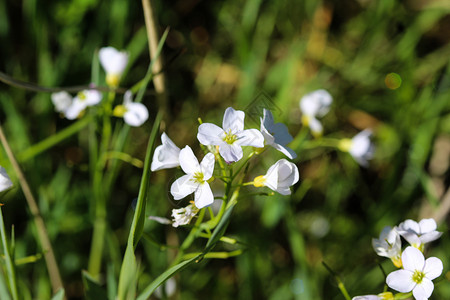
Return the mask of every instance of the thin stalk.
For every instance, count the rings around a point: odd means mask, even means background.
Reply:
[[[41,215],[36,201],[33,195],[26,179],[13,153],[5,136],[1,124],[0,127],[0,140],[14,169],[15,169],[17,176],[35,223],[38,235],[38,240],[40,241],[48,271],[53,291],[55,294],[59,289],[63,288],[62,282],[58,266],[45,225],[44,221]]]
[[[13,299],[15,300],[19,299],[18,294],[16,280],[15,265],[11,256],[10,250],[6,236],[6,232],[1,207],[0,208],[0,228],[1,238],[3,246],[3,250],[5,258],[7,274],[8,274],[7,279],[8,277],[10,291]]]
[[[338,287],[345,298],[347,300],[351,300],[351,298],[343,283],[340,278],[326,263],[322,261],[322,263],[327,270],[332,274],[335,280],[338,285]]]

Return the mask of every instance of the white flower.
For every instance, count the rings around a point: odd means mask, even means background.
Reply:
[[[194,198],[196,208],[202,208],[213,203],[214,197],[211,189],[207,181],[212,177],[214,168],[215,158],[213,153],[207,153],[200,164],[189,146],[187,146],[181,150],[179,155],[179,159],[181,167],[186,174],[175,181],[171,187],[171,193],[175,200],[179,200],[192,193],[195,193]]]
[[[321,123],[317,119],[316,117],[321,117],[325,115],[328,111],[333,99],[331,95],[325,90],[320,89],[307,94],[301,98],[300,103],[300,108],[303,114],[302,121],[304,125],[310,128],[314,135],[321,135],[323,130]]]
[[[5,169],[4,168],[0,166],[0,192],[2,192],[12,187],[13,185],[13,184]]]
[[[191,204],[183,208],[177,209],[173,209],[172,212],[172,218],[173,216],[172,223],[172,227],[176,227],[189,224],[193,217],[197,214],[199,210],[195,205]]]
[[[376,295],[371,295],[357,296],[352,298],[352,300],[393,300],[395,299],[392,293],[390,292],[386,292]]]
[[[146,106],[141,103],[136,103],[132,102],[132,91],[125,91],[123,105],[119,105],[115,107],[113,111],[113,115],[117,117],[123,117],[125,122],[126,123],[131,126],[137,127],[142,125],[148,118],[149,114]]]
[[[378,240],[374,238],[372,240],[372,245],[376,253],[380,256],[387,257],[391,259],[395,266],[399,268],[402,266],[401,261],[401,239],[399,234],[395,228],[394,229],[389,226],[383,228]]]
[[[403,251],[402,255],[403,269],[395,271],[389,274],[386,279],[386,283],[389,287],[402,293],[407,293],[412,291],[415,299],[420,300],[425,300],[429,298],[433,292],[434,286],[432,280],[440,276],[443,270],[443,265],[441,260],[435,257],[431,257],[425,260],[421,251],[413,247],[409,246]]]
[[[258,176],[254,180],[254,186],[259,187],[266,186],[275,191],[283,195],[291,195],[290,187],[299,181],[299,174],[298,169],[296,165],[290,162],[285,159],[281,159],[271,166],[265,175]]]
[[[95,90],[85,90],[78,93],[76,97],[73,99],[72,103],[64,112],[66,118],[72,120],[77,118],[81,112],[89,106],[93,106],[99,103],[102,99],[102,95],[99,91]]]
[[[368,160],[372,158],[374,153],[374,147],[371,142],[370,138],[372,131],[367,129],[362,131],[356,135],[351,139],[342,139],[339,143],[338,148],[342,151],[350,153],[353,158],[362,166],[367,167],[368,165]]]
[[[55,111],[57,112],[64,113],[67,109],[72,103],[72,96],[68,93],[65,91],[60,91],[62,92],[53,93],[51,94],[51,98],[52,102],[55,107]]]
[[[172,168],[176,167],[180,165],[179,160],[179,156],[180,150],[164,132],[161,136],[162,145],[158,146],[155,150],[153,155],[153,159],[151,165],[151,171],[155,171],[163,169]]]
[[[157,216],[149,216],[148,219],[151,220],[152,220],[164,225],[172,224],[172,221],[166,218]]]
[[[100,49],[99,54],[100,63],[106,72],[106,82],[109,86],[116,87],[118,86],[121,76],[128,62],[128,53],[124,51],[119,51],[113,47],[105,47]]]
[[[226,109],[223,120],[223,129],[214,124],[208,123],[204,123],[199,126],[197,138],[202,145],[218,145],[221,156],[228,162],[235,162],[241,159],[243,155],[243,151],[241,146],[251,146],[260,148],[264,147],[264,138],[260,131],[256,129],[250,129],[244,130],[244,123],[245,113],[242,111],[237,111],[230,107]]]
[[[403,222],[397,227],[397,231],[409,242],[411,246],[418,248],[419,250],[423,250],[424,244],[435,240],[439,238],[443,233],[437,231],[437,225],[434,219],[430,218],[431,219],[423,219],[418,223],[410,219],[408,219]]]
[[[264,108],[264,114],[262,119],[261,117],[261,133],[263,134],[266,145],[270,145],[287,156],[291,159],[296,158],[296,153],[286,145],[294,139],[289,133],[287,128],[285,124],[279,123],[274,123],[273,115],[270,110]]]

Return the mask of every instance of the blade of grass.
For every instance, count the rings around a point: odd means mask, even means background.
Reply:
[[[12,297],[14,300],[19,299],[18,297],[18,293],[16,281],[15,265],[10,250],[6,236],[6,232],[1,207],[0,208],[0,231],[2,243],[6,266],[7,273],[7,277],[9,284],[9,286]]]

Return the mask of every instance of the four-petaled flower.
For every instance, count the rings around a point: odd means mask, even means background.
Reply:
[[[60,92],[53,93],[51,94],[51,98],[52,102],[55,107],[55,111],[60,113],[64,113],[70,106],[72,103],[72,97],[68,92],[64,91],[60,91]]]
[[[5,169],[4,168],[0,166],[0,192],[4,191],[12,187],[13,185],[13,184]]]
[[[396,228],[400,235],[401,235],[408,241],[410,245],[417,248],[422,251],[423,251],[424,244],[435,240],[439,238],[443,233],[437,231],[437,225],[434,219],[430,218],[431,219],[423,219],[418,223],[410,219],[408,219],[403,222]]]
[[[200,209],[213,203],[214,197],[208,181],[212,176],[215,162],[215,158],[213,153],[207,153],[200,164],[189,146],[187,146],[181,150],[179,156],[180,165],[182,169],[186,174],[175,181],[171,187],[171,193],[175,200],[179,200],[192,193],[195,193],[194,198],[195,206]]]
[[[402,255],[403,269],[395,271],[389,274],[386,279],[386,283],[389,287],[402,293],[412,292],[415,299],[418,300],[425,300],[429,298],[433,292],[434,286],[432,280],[440,276],[443,270],[443,265],[441,260],[435,257],[431,257],[425,260],[425,259],[421,251],[416,248],[409,246],[403,251]]]
[[[296,165],[290,162],[285,159],[281,159],[270,167],[267,172],[266,175],[262,175],[255,178],[253,183],[255,187],[259,187],[266,186],[275,191],[283,195],[291,195],[290,185],[291,186],[298,182],[299,178],[299,174],[298,169]]]
[[[92,90],[85,90],[78,93],[76,97],[74,97],[72,102],[70,106],[64,111],[66,118],[70,120],[76,119],[83,110],[84,110],[89,106],[93,106],[98,104],[102,100],[102,95],[99,91],[91,89]]]
[[[189,204],[189,205],[183,208],[175,209],[172,210],[172,227],[176,227],[189,224],[193,217],[198,213],[199,209],[193,204]]]
[[[117,117],[123,117],[125,122],[126,123],[131,126],[136,127],[140,126],[148,119],[149,115],[148,110],[144,104],[140,103],[132,102],[132,91],[125,91],[123,105],[119,105],[115,107],[113,111],[113,115]]]
[[[325,115],[328,111],[333,99],[331,95],[325,90],[319,89],[303,96],[300,101],[300,108],[302,112],[302,123],[310,128],[312,132],[315,136],[322,136],[323,128],[320,122],[316,117],[321,117]]]
[[[226,109],[223,120],[223,129],[212,123],[204,123],[199,126],[197,138],[202,145],[219,145],[219,153],[227,163],[239,161],[243,156],[243,151],[241,146],[251,146],[260,148],[264,147],[264,138],[260,131],[256,129],[250,129],[244,130],[244,123],[245,113],[242,111],[237,111],[230,107]]]
[[[162,133],[161,138],[162,144],[155,148],[151,165],[151,171],[155,171],[163,169],[172,168],[176,167],[180,165],[179,160],[179,156],[180,150],[167,135],[166,133]]]
[[[372,135],[372,131],[367,129],[362,131],[356,135],[351,139],[344,139],[340,140],[338,147],[341,151],[348,152],[361,166],[366,167],[368,166],[368,160],[372,158],[374,153],[374,147],[369,137]]]
[[[279,123],[274,123],[273,115],[270,110],[264,108],[263,114],[263,118],[261,118],[261,132],[264,136],[265,144],[269,145],[273,147],[287,156],[291,159],[296,158],[296,153],[285,145],[293,140],[292,136],[289,133],[287,128],[285,124]]]
[[[128,62],[128,53],[123,51],[119,51],[113,47],[105,47],[100,49],[99,54],[99,59],[102,66],[106,72],[106,82],[109,86],[113,87],[117,87],[119,83],[122,74]]]
[[[375,251],[378,255],[390,258],[396,267],[400,268],[402,266],[401,259],[401,239],[399,234],[395,228],[391,228],[390,226],[383,227],[383,229],[378,239],[372,238],[372,245]]]

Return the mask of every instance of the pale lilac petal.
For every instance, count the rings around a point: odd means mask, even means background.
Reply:
[[[0,192],[4,191],[12,187],[13,185],[13,184],[5,169],[4,168],[0,166]]]
[[[171,189],[170,191],[175,200],[179,200],[187,196],[195,191],[198,187],[198,183],[195,183],[192,175],[184,175],[178,179],[171,185]]]
[[[279,187],[276,189],[276,193],[277,192],[282,195],[290,195],[291,193],[290,187]]]
[[[223,143],[224,143],[223,138],[225,137],[225,133],[223,129],[214,124],[210,123],[204,123],[199,126],[198,131],[197,137],[200,143],[204,145],[219,145]]]
[[[248,129],[240,132],[236,134],[237,138],[238,138],[236,142],[235,143],[241,146],[251,146],[260,148],[264,147],[264,138],[262,134],[259,130],[255,129]]]
[[[419,238],[421,242],[422,243],[426,243],[431,242],[438,239],[442,234],[442,232],[434,231],[432,232],[431,232],[421,235]]]
[[[378,296],[374,295],[366,295],[362,296],[357,296],[352,298],[352,300],[379,300],[380,298]]]
[[[196,172],[201,172],[200,166],[197,159],[194,154],[192,150],[189,146],[185,146],[185,148],[184,148],[180,151],[179,158],[180,165],[183,171],[187,174],[193,174]]]
[[[289,133],[288,129],[286,125],[282,123],[276,123],[269,129],[272,134],[275,138],[275,143],[283,145],[285,145],[289,143],[293,140],[293,138]]]
[[[270,110],[264,108],[263,111],[263,118],[261,118],[261,125],[268,129],[272,127],[274,123],[274,120],[273,115]]]
[[[429,279],[430,280],[432,280],[438,277],[442,274],[443,269],[443,265],[442,261],[438,258],[434,257],[429,257],[425,262],[425,266],[423,270],[424,274],[425,272],[425,277]]]
[[[146,107],[146,106],[141,103],[128,103],[125,105],[127,110],[124,115],[124,120],[128,125],[136,127],[140,126],[148,119],[149,115],[148,111]]]
[[[421,251],[414,247],[409,246],[403,251],[402,256],[402,260],[403,268],[410,271],[414,272],[416,270],[422,270],[425,262],[424,257]]]
[[[398,270],[389,274],[386,279],[386,284],[391,288],[397,291],[404,293],[409,292],[414,288],[416,284],[412,279],[413,272],[405,270]]]
[[[244,128],[244,122],[245,114],[243,111],[235,110],[231,107],[228,107],[225,112],[223,119],[223,130],[227,132],[231,130],[232,134],[243,130]]]
[[[434,289],[434,285],[431,280],[427,279],[428,278],[423,278],[421,283],[416,286],[413,290],[413,295],[416,300],[427,300],[431,295]]]
[[[428,219],[423,219],[419,222],[420,232],[422,234],[434,231],[437,229],[437,225],[434,219],[430,218]]]
[[[195,206],[200,209],[213,203],[214,201],[214,197],[211,189],[208,183],[206,183],[199,185],[199,186],[195,193]]]
[[[215,157],[213,153],[207,153],[200,164],[200,167],[202,171],[204,180],[209,180],[213,174],[215,161]]]
[[[227,163],[239,161],[243,156],[243,152],[241,146],[237,145],[237,143],[232,144],[232,145],[225,143],[224,143],[219,146],[219,152],[220,154],[224,159]]]

